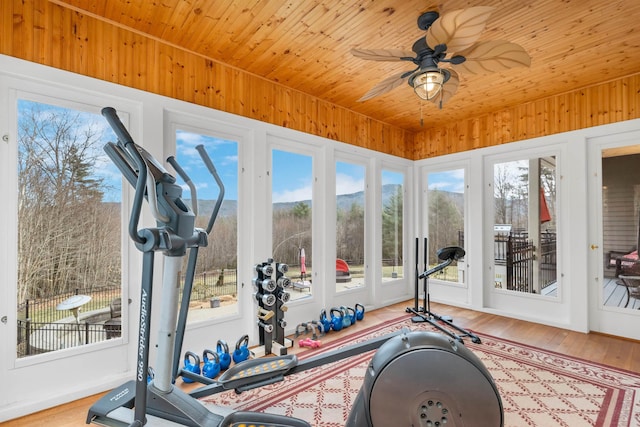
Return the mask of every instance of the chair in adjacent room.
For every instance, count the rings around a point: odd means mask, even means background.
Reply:
[[[624,307],[626,308],[629,304],[631,298],[640,299],[640,275],[625,275],[623,274],[617,277],[621,280],[621,284],[626,287],[627,297],[627,301]]]

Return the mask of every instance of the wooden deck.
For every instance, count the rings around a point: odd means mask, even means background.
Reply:
[[[624,307],[627,302],[627,292],[625,286],[617,283],[620,279],[612,278],[605,278],[604,285],[604,305],[607,306]],[[640,309],[640,300],[631,297],[627,306],[627,308],[634,309]]]

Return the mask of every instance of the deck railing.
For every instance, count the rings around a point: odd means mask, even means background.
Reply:
[[[120,335],[120,328],[105,327],[105,321],[110,320],[109,304],[121,297],[121,287],[95,287],[91,288],[78,288],[71,292],[35,299],[28,299],[17,307],[17,356],[22,357],[45,352],[103,341]],[[222,269],[196,274],[190,301],[204,301],[226,295],[237,296],[237,273],[235,269]],[[92,298],[81,308],[80,316],[76,320],[71,310],[57,310],[56,306],[73,295],[87,295]],[[84,321],[82,315],[87,315],[94,314]],[[103,311],[103,317],[95,315]]]

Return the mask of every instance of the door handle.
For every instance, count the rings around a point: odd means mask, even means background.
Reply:
[[[591,246],[590,246],[592,250],[594,250],[599,248],[599,246],[595,244],[591,244]]]

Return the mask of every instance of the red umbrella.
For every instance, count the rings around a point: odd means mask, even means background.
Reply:
[[[304,248],[300,248],[300,261],[301,281],[302,279],[303,281],[306,276],[306,267],[305,263],[306,259],[305,252]]]
[[[547,205],[546,200],[544,193],[544,189],[540,188],[540,223],[543,223],[551,221],[551,217],[550,212]]]

